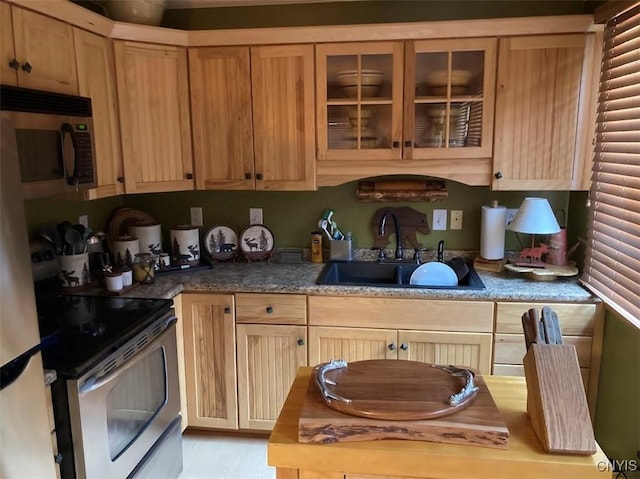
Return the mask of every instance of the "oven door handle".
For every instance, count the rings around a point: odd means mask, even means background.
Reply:
[[[135,361],[132,360],[113,370],[108,375],[103,375],[95,374],[87,378],[79,389],[79,395],[85,395],[105,385],[113,380],[117,376],[131,367],[135,365]],[[170,316],[165,323],[165,330],[151,343],[144,348],[144,353],[141,355],[136,355],[133,357],[139,360],[154,352],[153,345],[161,341],[164,335],[177,321],[177,316]],[[164,358],[166,369],[166,354]]]

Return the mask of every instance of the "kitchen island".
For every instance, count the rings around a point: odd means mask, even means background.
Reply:
[[[298,421],[313,368],[306,367],[299,370],[268,443],[268,464],[277,468],[277,479],[381,479],[385,478],[474,479],[551,479],[578,478],[582,479],[610,477],[607,458],[598,445],[596,454],[589,456],[547,454],[543,449],[535,435],[526,411],[526,386],[524,378],[485,376],[485,381],[503,417],[510,434],[508,450],[436,443],[429,442],[393,440],[316,444],[298,443]]]

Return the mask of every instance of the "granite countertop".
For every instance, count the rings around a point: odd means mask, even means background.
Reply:
[[[534,301],[590,303],[595,301],[595,297],[577,283],[577,277],[569,278],[560,278],[554,281],[538,281],[529,279],[518,273],[507,272],[497,273],[477,271],[487,289],[481,290],[426,289],[346,286],[328,286],[318,285],[314,282],[325,265],[305,262],[297,264],[263,263],[215,263],[211,269],[156,274],[154,283],[147,285],[140,285],[122,296],[152,298],[171,298],[182,292],[223,293],[249,292],[258,293],[293,293],[315,295],[356,296],[463,300],[516,301]]]

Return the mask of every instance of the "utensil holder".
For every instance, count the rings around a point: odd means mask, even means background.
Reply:
[[[63,289],[73,289],[86,287],[91,282],[91,277],[89,267],[89,256],[87,252],[82,254],[70,255],[62,255],[58,256],[58,260],[60,268],[58,278]]]
[[[348,239],[346,240],[330,240],[330,260],[341,260],[352,261],[352,240]]]
[[[573,345],[561,344],[540,344],[534,343],[529,348],[523,359],[527,388],[527,410],[535,433],[545,450],[551,453],[590,455],[596,453],[596,443],[575,348]]]

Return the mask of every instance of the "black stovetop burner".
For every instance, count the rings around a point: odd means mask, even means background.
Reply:
[[[55,369],[59,377],[78,377],[114,351],[137,333],[164,315],[172,306],[172,301],[168,299],[151,299],[91,296],[63,295],[49,292],[36,297],[43,358],[45,368]]]

